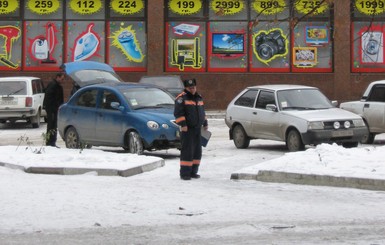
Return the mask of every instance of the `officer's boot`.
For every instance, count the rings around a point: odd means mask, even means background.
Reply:
[[[191,177],[192,178],[200,178],[200,175],[198,174],[199,164],[193,164],[192,168]]]

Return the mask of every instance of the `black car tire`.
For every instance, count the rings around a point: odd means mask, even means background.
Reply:
[[[39,128],[40,126],[40,122],[41,118],[40,111],[38,111],[38,112],[35,116],[30,118],[31,122],[33,128]]]
[[[376,134],[370,133],[369,134],[364,136],[361,141],[362,144],[372,144],[374,143],[375,135]]]
[[[74,149],[79,149],[80,147],[80,141],[79,136],[75,128],[73,127],[71,127],[66,131],[64,140],[67,148]]]
[[[300,135],[298,131],[294,129],[293,129],[289,131],[289,132],[286,139],[286,145],[289,151],[292,152],[303,150],[305,148]]]
[[[248,147],[250,143],[250,139],[247,135],[244,129],[241,125],[236,125],[232,131],[232,136],[234,143],[235,146],[239,149],[244,149]]]
[[[133,131],[132,131],[128,133],[127,138],[127,142],[128,146],[126,150],[130,151],[129,152],[129,153],[141,155],[142,154],[144,150],[143,147],[143,143],[140,136],[137,132]]]
[[[345,148],[354,148],[358,146],[358,142],[344,142],[346,143],[342,143],[342,146]]]

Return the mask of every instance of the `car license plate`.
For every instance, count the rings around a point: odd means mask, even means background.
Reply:
[[[4,99],[0,100],[0,105],[17,105],[17,98],[11,99],[6,99],[2,98]]]
[[[353,131],[351,130],[341,130],[337,131],[333,131],[332,134],[333,137],[340,137],[353,136]]]

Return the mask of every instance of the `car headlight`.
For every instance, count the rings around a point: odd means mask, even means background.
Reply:
[[[308,125],[308,130],[317,130],[324,129],[324,125],[322,121],[317,121],[313,122],[309,122]]]
[[[355,119],[354,118],[353,123],[355,127],[364,127],[365,125],[364,121],[361,119]]]
[[[156,130],[159,129],[159,124],[157,122],[153,121],[149,121],[148,120],[147,125],[150,129]]]

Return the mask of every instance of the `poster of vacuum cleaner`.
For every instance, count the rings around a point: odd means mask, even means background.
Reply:
[[[141,63],[143,61],[144,57],[138,40],[136,35],[136,31],[132,28],[132,25],[131,25],[127,27],[114,32],[111,36],[108,37],[112,39],[112,46],[117,47],[126,58],[129,61],[137,63]]]
[[[171,42],[172,54],[171,65],[177,66],[180,71],[184,71],[185,67],[190,67],[194,69],[200,69],[202,66],[203,58],[200,54],[200,37],[196,37],[191,39],[172,39]]]
[[[294,54],[293,58],[293,62],[294,66],[299,67],[313,67],[317,65],[317,48],[315,47],[294,47],[293,50],[293,54]]]
[[[37,36],[30,38],[28,38],[29,42],[28,46],[29,46],[28,52],[31,58],[32,59],[40,64],[57,64],[57,59],[54,55],[58,41],[59,37],[57,36],[59,32],[57,28],[55,23],[51,22],[48,22],[43,25],[44,29],[40,28],[40,25],[36,25],[39,27],[34,31],[40,31],[45,30],[44,34],[40,34]]]
[[[8,25],[0,25],[0,44],[2,52],[0,54],[0,66],[3,66],[10,69],[17,69],[19,66],[19,62],[12,61],[13,47],[16,41],[20,38],[21,34],[21,30],[18,26]]]
[[[266,65],[273,60],[287,55],[288,51],[288,40],[282,29],[278,28],[274,28],[270,30],[262,30],[252,35],[252,46],[253,52],[259,61],[266,64]]]

